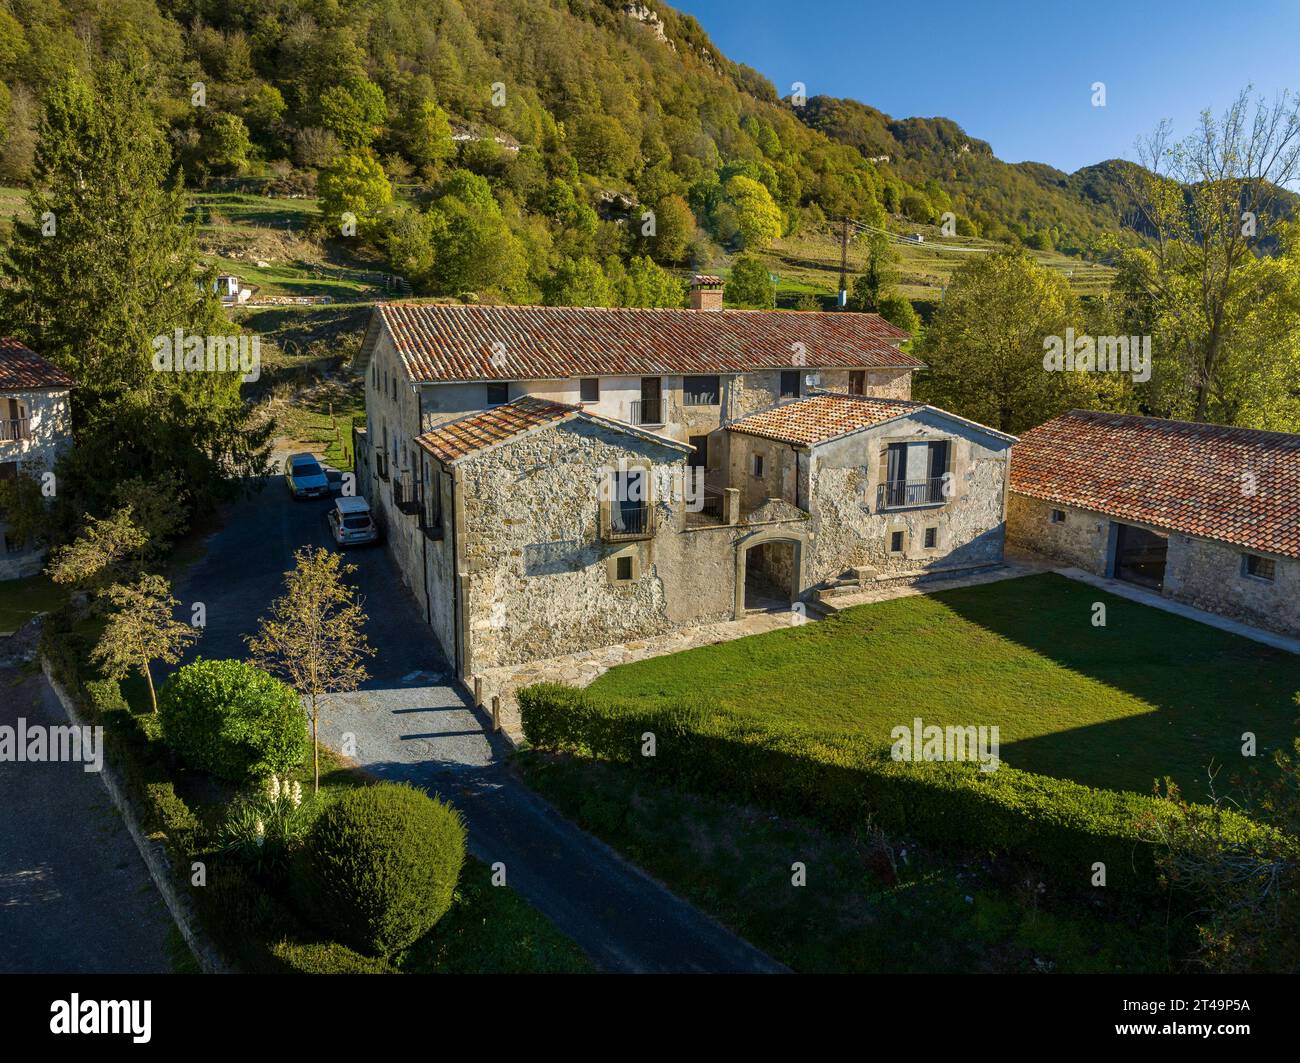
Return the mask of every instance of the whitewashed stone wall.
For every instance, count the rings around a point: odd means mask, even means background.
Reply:
[[[30,436],[24,440],[0,441],[0,463],[16,463],[20,474],[39,478],[43,473],[52,471],[58,458],[72,443],[70,395],[66,389],[21,392],[5,392],[0,398],[17,398],[25,405],[30,421]],[[44,550],[34,545],[28,545],[11,553],[4,548],[5,521],[0,517],[0,580],[23,578],[39,573],[44,559]]]
[[[404,448],[408,465],[412,464],[411,441],[421,430],[421,391],[413,386],[386,332],[380,336],[371,357],[366,379],[367,431],[374,468],[375,456],[386,450],[390,457],[390,469],[395,473],[401,466]]]
[[[707,406],[687,406],[683,400],[683,374],[662,375],[663,433],[681,441],[718,430],[724,419],[735,419],[768,408],[780,401],[780,371],[763,371],[740,374],[720,374],[720,403]],[[609,375],[600,377],[598,402],[581,404],[579,379],[508,381],[507,400],[529,395],[569,404],[582,405],[592,414],[622,421],[631,421],[633,403],[641,400],[641,376]],[[420,387],[423,430],[489,407],[486,382],[424,383]],[[906,399],[911,397],[911,370],[865,370],[864,393],[871,396]],[[849,371],[801,368],[800,375],[817,374],[822,390],[849,391]],[[378,343],[372,360],[379,361],[382,388],[383,366],[398,364],[386,336]]]

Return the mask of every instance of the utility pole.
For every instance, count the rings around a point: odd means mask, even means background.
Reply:
[[[845,309],[847,304],[847,254],[849,225],[847,215],[842,220],[841,249],[841,263],[839,291],[837,305],[839,309]]]

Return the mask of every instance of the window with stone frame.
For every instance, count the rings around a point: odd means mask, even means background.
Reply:
[[[1244,575],[1250,578],[1266,582],[1274,582],[1276,573],[1276,565],[1274,559],[1252,554],[1242,554],[1242,570]]]
[[[604,534],[613,538],[627,538],[648,537],[652,532],[650,469],[634,467],[614,470],[607,474],[605,502]]]

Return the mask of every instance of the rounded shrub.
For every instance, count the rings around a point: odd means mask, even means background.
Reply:
[[[363,953],[385,957],[412,944],[431,929],[448,910],[465,857],[465,828],[457,810],[407,785],[386,783],[349,790],[323,811],[310,829],[304,849],[294,868],[294,891],[305,914],[332,937]]]
[[[306,716],[296,693],[289,686],[256,667],[238,660],[197,660],[174,673],[163,686],[157,701],[162,740],[189,765],[237,783],[290,771],[302,763],[310,747]]]

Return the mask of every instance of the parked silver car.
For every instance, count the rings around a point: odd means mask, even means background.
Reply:
[[[325,497],[330,493],[329,484],[325,472],[315,456],[309,453],[292,454],[285,462],[285,480],[292,497],[296,499],[304,498]]]

